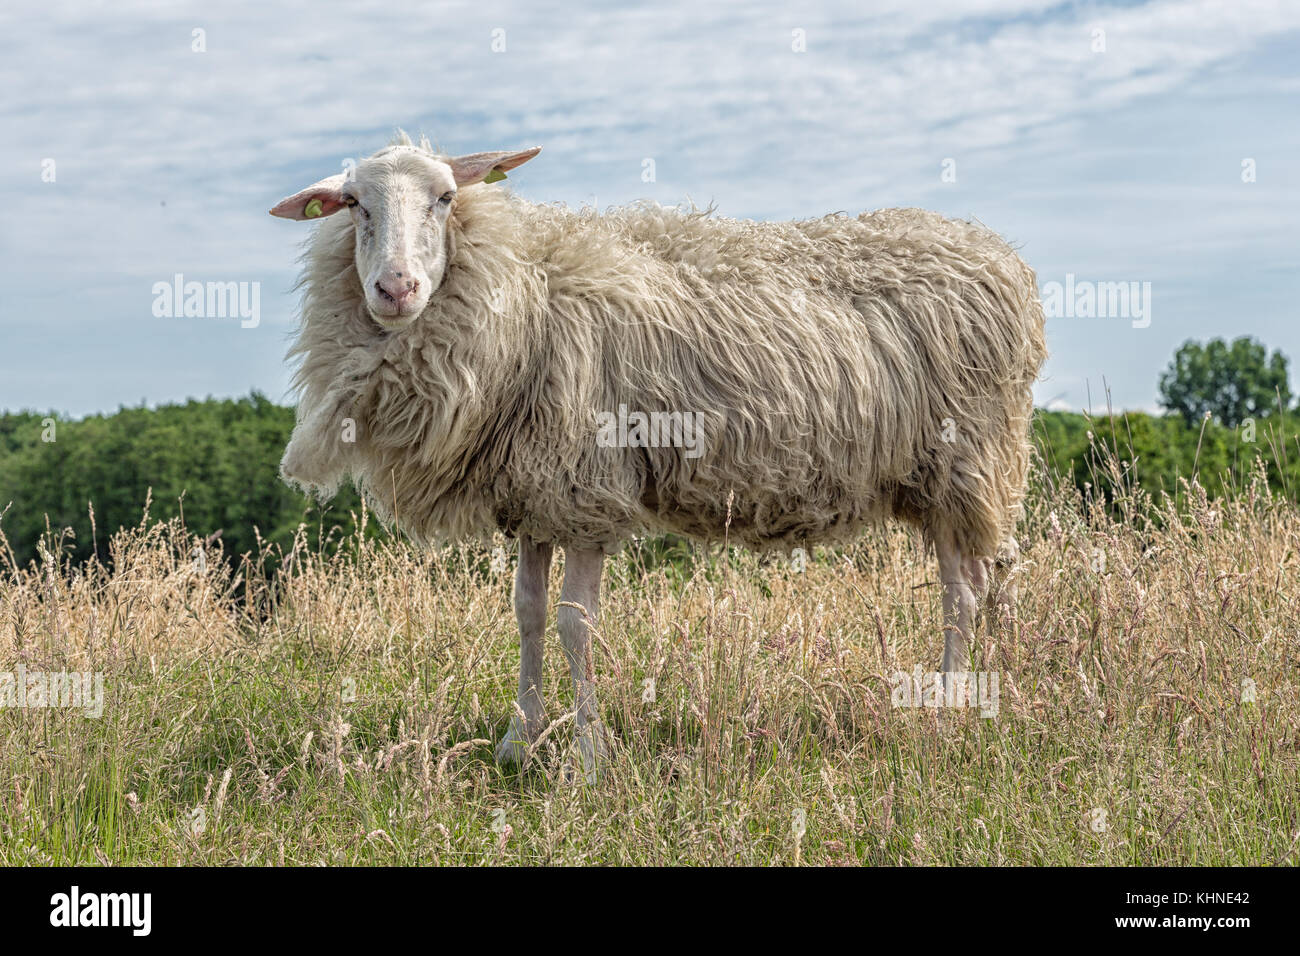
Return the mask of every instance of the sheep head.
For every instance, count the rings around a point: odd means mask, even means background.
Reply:
[[[504,171],[517,167],[539,153],[540,149],[486,152],[451,158],[439,157],[420,146],[400,145],[386,148],[356,164],[349,172],[328,177],[285,199],[270,210],[271,215],[296,220],[318,219],[347,209],[353,220],[355,241],[355,264],[372,318],[384,329],[406,328],[422,314],[433,292],[441,285],[447,265],[447,229],[459,188],[503,178]]]

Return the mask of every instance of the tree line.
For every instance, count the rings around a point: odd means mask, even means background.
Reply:
[[[351,529],[361,501],[350,486],[324,507],[282,483],[277,468],[294,423],[294,412],[255,392],[246,398],[194,400],[152,408],[131,408],[69,421],[34,411],[0,414],[0,523],[15,560],[24,566],[36,557],[44,534],[77,561],[94,554],[108,562],[108,540],[119,528],[140,524],[148,497],[150,520],[182,517],[192,533],[218,538],[229,557],[258,552],[260,541],[287,548],[302,523],[326,541],[334,528]],[[1099,466],[1106,457],[1119,463],[1121,483],[1136,482],[1149,491],[1179,494],[1179,481],[1196,475],[1211,495],[1221,495],[1246,481],[1256,468],[1263,466],[1273,487],[1293,498],[1300,489],[1300,446],[1296,439],[1285,357],[1251,340],[1184,344],[1159,382],[1162,403],[1169,414],[1126,413],[1102,417],[1038,410],[1033,435],[1047,473],[1064,477],[1089,495],[1110,497],[1117,491],[1114,470]]]
[[[109,537],[119,529],[140,524],[148,498],[150,520],[182,517],[190,531],[219,540],[227,556],[258,551],[259,539],[287,547],[301,522],[314,528],[351,527],[350,514],[361,507],[356,493],[349,487],[323,508],[282,482],[278,474],[279,462],[294,424],[294,411],[255,393],[245,398],[196,400],[151,408],[131,408],[70,421],[35,412],[0,414],[0,511],[0,528],[21,565],[33,559],[43,534],[70,528],[73,534],[60,544],[75,560],[95,555],[107,562]]]

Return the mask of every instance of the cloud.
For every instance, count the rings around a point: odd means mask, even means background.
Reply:
[[[14,227],[0,233],[0,315],[10,342],[0,370],[0,407],[47,406],[80,411],[258,387],[281,398],[287,377],[279,358],[293,311],[293,262],[304,228],[265,216],[272,202],[385,143],[395,126],[430,133],[452,152],[542,143],[547,151],[511,182],[528,199],[604,205],[637,199],[713,201],[727,215],[782,219],[889,205],[926,205],[951,215],[975,216],[1012,238],[1041,274],[1155,280],[1157,300],[1180,305],[1142,337],[1116,328],[1053,327],[1051,375],[1081,383],[1112,374],[1117,401],[1149,404],[1157,372],[1184,331],[1238,331],[1222,313],[1226,303],[1247,301],[1275,345],[1291,344],[1285,312],[1297,289],[1282,265],[1294,261],[1295,133],[1274,111],[1294,103],[1295,77],[1279,64],[1295,56],[1300,6],[1264,3],[1165,2],[1081,6],[1026,0],[931,3],[710,5],[671,1],[635,11],[593,2],[559,19],[540,5],[303,3],[286,7],[54,3],[0,13],[0,82],[13,93],[0,108],[0,198]],[[197,278],[263,282],[263,324],[257,330],[164,324],[150,314],[150,286],[178,272]],[[1267,176],[1249,188],[1236,175],[1242,156],[1256,156]],[[41,161],[57,162],[57,182],[41,182]],[[956,163],[957,183],[940,182],[940,163]],[[644,158],[656,160],[656,182],[641,181]],[[192,51],[200,29],[206,52]]]

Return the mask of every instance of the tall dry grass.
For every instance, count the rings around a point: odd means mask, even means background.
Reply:
[[[0,669],[102,671],[105,697],[100,719],[66,708],[0,708],[0,863],[226,864],[607,863],[630,864],[1294,864],[1300,835],[1300,708],[1296,693],[1300,516],[1257,478],[1228,500],[1212,501],[1193,483],[1179,505],[1153,501],[1114,473],[1121,493],[1109,510],[1047,481],[1034,493],[1021,531],[1020,604],[1012,619],[983,622],[972,668],[1000,676],[997,717],[969,709],[893,707],[890,681],[895,672],[938,668],[942,638],[935,566],[910,531],[887,526],[847,549],[817,550],[804,563],[714,547],[661,558],[653,547],[635,545],[610,563],[595,654],[602,714],[619,742],[604,779],[594,787],[565,784],[572,726],[562,718],[572,697],[554,633],[555,570],[546,690],[555,728],[523,772],[498,770],[491,755],[509,714],[519,659],[509,592],[514,556],[498,548],[457,547],[427,552],[357,534],[333,557],[301,538],[269,575],[258,561],[198,560],[199,541],[178,524],[143,524],[113,535],[113,565],[68,566],[51,536],[37,564],[0,573]]]

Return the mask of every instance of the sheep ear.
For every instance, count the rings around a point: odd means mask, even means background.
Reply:
[[[341,190],[347,175],[341,173],[322,180],[293,195],[282,200],[269,211],[271,215],[294,220],[308,220],[320,218],[330,215],[344,208]]]
[[[541,146],[522,151],[496,151],[471,154],[447,160],[458,186],[463,186],[485,181],[491,183],[505,178],[505,172],[521,165],[541,152]]]

